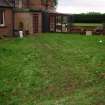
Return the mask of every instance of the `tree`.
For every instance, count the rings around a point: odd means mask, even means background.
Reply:
[[[56,7],[57,3],[58,5],[58,0],[53,0],[53,1]]]
[[[56,6],[58,4],[58,0],[41,0],[41,2],[45,4],[47,10],[49,1],[53,3],[54,5],[52,6]]]

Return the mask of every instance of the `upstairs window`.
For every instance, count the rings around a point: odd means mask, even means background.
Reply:
[[[23,0],[15,0],[15,7],[20,8],[24,7],[23,6]]]
[[[15,0],[15,7],[17,8],[21,8],[19,9],[24,8],[29,8],[29,5],[30,1],[28,0]]]
[[[19,8],[22,8],[23,6],[23,1],[21,0],[19,0]]]
[[[0,10],[0,26],[4,26],[5,25],[4,20],[4,11],[2,10]]]

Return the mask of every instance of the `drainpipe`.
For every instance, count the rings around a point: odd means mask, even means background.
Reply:
[[[15,0],[12,0],[13,8],[12,12],[13,10],[13,36],[15,36],[15,9],[14,11],[15,7]]]
[[[48,8],[48,0],[46,0],[46,12]]]
[[[42,3],[43,5],[43,0],[41,0],[41,10],[43,9],[42,5],[43,7]]]

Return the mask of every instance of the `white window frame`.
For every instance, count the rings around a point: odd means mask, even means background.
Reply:
[[[0,27],[6,26],[5,25],[5,18],[4,14],[5,16],[4,11],[2,11],[3,15],[2,13],[3,18],[2,16],[3,20],[3,21],[2,25],[0,22]]]
[[[19,8],[22,8],[23,6],[23,1],[21,0],[19,0]]]

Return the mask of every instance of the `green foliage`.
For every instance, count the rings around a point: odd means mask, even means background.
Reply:
[[[52,0],[55,6],[58,4],[58,0]],[[48,3],[49,0],[42,0],[42,2],[47,3]]]
[[[58,3],[58,0],[53,0],[55,5],[59,4]]]
[[[51,34],[47,33],[34,37],[27,37],[23,39],[15,38],[0,40],[0,105],[101,105],[105,105],[105,49],[105,37],[101,36],[81,36],[74,34],[75,35],[67,34]],[[103,43],[99,43],[99,39],[103,41]]]
[[[102,25],[102,27],[105,31],[105,21]]]
[[[105,14],[93,14],[89,13],[91,14],[74,14],[73,17],[73,21],[76,23],[101,23],[105,22]]]

